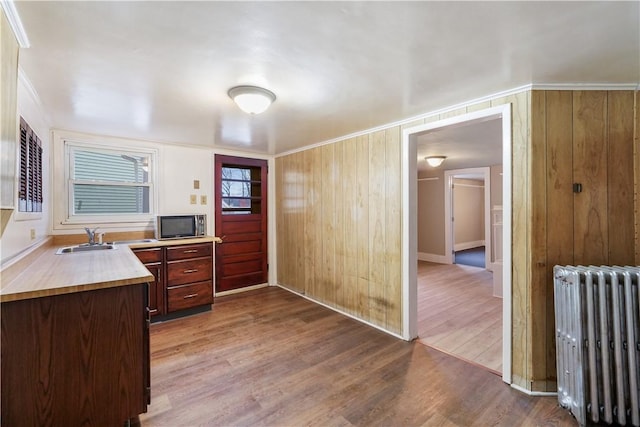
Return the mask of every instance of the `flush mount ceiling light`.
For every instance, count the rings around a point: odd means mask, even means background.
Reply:
[[[441,165],[446,158],[446,156],[428,156],[424,158],[430,166],[433,167],[437,167]]]
[[[238,106],[242,110],[250,114],[259,114],[265,111],[276,98],[274,93],[264,88],[253,86],[237,86],[229,89],[228,94]]]

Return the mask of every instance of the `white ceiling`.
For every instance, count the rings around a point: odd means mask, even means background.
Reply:
[[[640,80],[640,2],[222,2],[18,1],[16,6],[32,46],[20,51],[20,66],[41,100],[54,128],[111,135],[275,154],[434,111],[452,105],[529,84],[637,84]],[[278,99],[266,113],[253,117],[241,112],[226,95],[230,87],[243,84],[259,85],[274,91]]]
[[[416,140],[418,161],[417,166],[419,171],[429,171],[452,170],[489,166],[502,164],[502,118],[495,118],[490,120],[476,120],[472,122],[466,122],[453,126],[449,126],[432,130],[418,135]],[[431,168],[424,159],[426,156],[446,155],[446,158],[442,165],[436,168]]]

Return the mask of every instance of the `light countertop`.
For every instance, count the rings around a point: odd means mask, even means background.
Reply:
[[[212,242],[220,241],[216,236],[199,238],[148,242],[126,245],[122,244],[116,245],[118,249],[81,252],[57,255],[56,251],[61,247],[49,245],[28,256],[28,263],[22,263],[20,271],[5,275],[4,270],[0,291],[0,302],[5,302],[56,295],[143,283],[153,281],[153,276],[132,252],[131,248],[142,248]]]

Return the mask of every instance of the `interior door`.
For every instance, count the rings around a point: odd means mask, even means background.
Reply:
[[[216,235],[222,238],[216,249],[216,276],[215,287],[217,293],[253,285],[266,283],[268,279],[267,248],[267,161],[263,160],[221,155],[215,155],[215,219]]]

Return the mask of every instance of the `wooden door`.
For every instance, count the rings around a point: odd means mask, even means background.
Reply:
[[[215,219],[216,235],[223,239],[216,249],[216,279],[215,283],[216,293],[268,282],[267,245],[267,161],[263,160],[219,155],[215,155]]]

